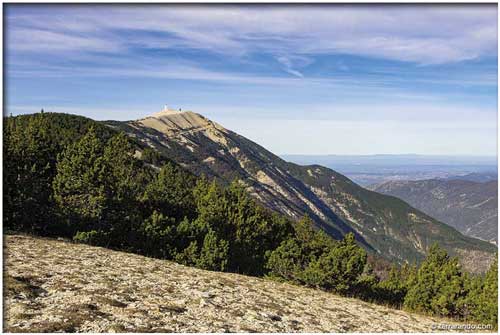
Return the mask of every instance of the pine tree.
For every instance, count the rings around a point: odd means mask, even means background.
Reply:
[[[123,133],[119,133],[108,140],[104,149],[102,159],[104,175],[103,181],[106,200],[106,209],[104,213],[104,219],[105,229],[110,232],[111,245],[122,248],[132,245],[136,245],[140,243],[136,232],[143,221],[143,213],[140,212],[139,203],[139,197],[147,181],[140,179],[142,167],[141,162],[134,157],[134,149],[127,136]]]
[[[405,297],[404,303],[404,307],[409,310],[417,311],[431,314],[450,317],[459,317],[462,313],[464,300],[467,294],[465,284],[465,279],[457,258],[450,258],[445,250],[434,244],[430,249],[425,261],[421,265]]]
[[[287,281],[291,281],[296,283],[300,283],[302,278],[302,273],[307,262],[307,258],[304,253],[302,247],[297,239],[289,239],[283,242],[282,242],[280,246],[270,253],[266,266],[269,271],[268,275],[273,278],[282,279]]]
[[[179,219],[186,217],[192,219],[195,217],[193,188],[195,184],[193,176],[180,170],[171,163],[167,163],[161,167],[161,170],[155,176],[151,182],[147,185],[141,200],[147,207],[163,213],[165,215]]]
[[[6,229],[29,231],[33,233],[43,233],[47,228],[49,219],[54,222],[51,198],[51,185],[53,174],[53,155],[51,149],[49,135],[46,129],[46,120],[44,115],[39,114],[26,120],[17,117],[4,119],[4,143],[3,147],[4,159],[3,185],[4,189],[4,222]]]
[[[266,266],[270,271],[268,275],[303,284],[341,293],[347,293],[355,287],[366,265],[366,252],[356,244],[353,234],[347,234],[342,241],[335,242],[322,231],[314,229],[311,220],[306,217],[295,225],[295,236],[286,240],[275,250],[271,252]]]
[[[192,241],[187,247],[180,252],[176,254],[175,259],[176,262],[183,264],[187,266],[196,266],[199,259],[199,255],[200,253],[199,249],[198,244],[196,241]]]
[[[490,324],[494,325],[495,328],[498,329],[498,254],[497,254],[494,261],[486,274],[484,284],[481,300],[483,309],[476,318],[479,321]]]
[[[214,231],[210,230],[205,236],[198,260],[196,262],[196,266],[206,270],[219,271],[225,271],[227,268],[228,259],[229,243],[222,239],[218,239]]]
[[[176,241],[177,237],[176,230],[176,222],[174,218],[170,218],[155,210],[149,217],[144,220],[136,233],[140,236],[138,246],[139,250],[146,255],[162,258],[171,259],[176,254]]]
[[[106,173],[105,167],[103,159],[104,147],[96,135],[94,128],[90,128],[86,135],[82,137],[79,141],[70,146],[58,157],[57,172],[53,182],[54,197],[61,210],[67,216],[69,229],[75,232],[79,230],[90,230],[91,227],[98,229],[102,228],[105,210],[107,206]]]
[[[311,285],[331,291],[342,293],[346,293],[350,291],[363,271],[366,263],[366,252],[356,244],[352,233],[349,233],[329,251],[321,255],[318,259],[311,262],[304,272],[303,277],[306,284]]]
[[[493,325],[497,330],[498,326],[498,254],[497,254],[489,269],[484,276],[477,276],[470,279],[469,290],[469,294],[466,301],[467,306],[468,318],[469,319],[485,324]]]

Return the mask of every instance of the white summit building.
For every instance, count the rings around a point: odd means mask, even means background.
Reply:
[[[164,105],[163,109],[159,112],[156,113],[152,116],[156,116],[169,115],[182,113],[182,109],[177,109],[179,110],[169,108],[168,105]]]
[[[176,112],[176,110],[172,109],[169,108],[168,105],[164,105],[164,106],[161,112]]]

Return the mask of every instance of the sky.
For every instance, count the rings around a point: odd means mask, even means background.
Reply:
[[[5,94],[4,113],[16,115],[44,110],[84,115],[97,120],[130,120],[144,117],[160,110],[165,105],[199,113],[255,141],[277,154],[398,154],[497,155],[497,4],[485,5],[212,5],[31,5],[5,4],[4,9],[4,66]]]

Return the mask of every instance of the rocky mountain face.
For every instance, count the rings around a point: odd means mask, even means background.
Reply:
[[[497,243],[498,219],[498,181],[478,182],[466,180],[444,180],[432,179],[417,181],[392,181],[372,186],[371,189],[377,192],[394,196],[404,200],[414,207],[443,222],[455,228],[466,235]]]
[[[213,272],[180,265],[172,262],[85,245],[19,235],[5,237],[4,250],[5,271],[4,276],[4,314],[3,331],[8,332],[48,332],[126,332],[153,333],[230,332],[305,332],[309,333],[332,332],[427,332],[437,331],[432,327],[439,324],[461,325],[451,320],[419,315],[303,287],[229,273]]]
[[[464,265],[472,271],[482,271],[486,269],[496,248],[488,243],[464,236],[454,229],[413,208],[401,200],[364,189],[333,170],[317,165],[302,166],[287,162],[253,142],[196,113],[171,111],[167,110],[139,120],[125,122],[107,121],[107,125],[121,130],[161,152],[166,156],[197,175],[202,174],[226,183],[237,180],[245,185],[250,193],[266,207],[287,215],[293,219],[308,215],[331,236],[338,238],[348,232],[354,232],[357,239],[368,251],[391,260],[413,262],[421,259],[430,245],[436,241],[452,254],[463,256]]]

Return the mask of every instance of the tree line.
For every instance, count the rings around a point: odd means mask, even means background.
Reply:
[[[364,249],[358,246],[352,234],[348,234],[339,242],[314,227],[307,216],[296,222],[264,208],[254,201],[238,181],[225,185],[191,174],[178,165],[129,137],[93,120],[66,114],[40,113],[32,115],[4,118],[4,176],[4,228],[6,232],[23,232],[37,235],[67,237],[79,242],[142,254],[208,270],[233,272],[295,283],[412,311],[497,325],[497,261],[485,275],[474,276],[464,271],[456,258],[450,258],[444,250],[435,245],[430,249],[426,258],[420,265],[393,266],[384,280],[375,275]]]

